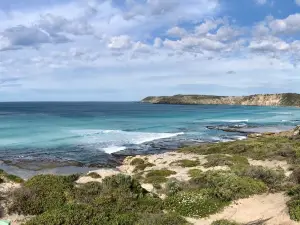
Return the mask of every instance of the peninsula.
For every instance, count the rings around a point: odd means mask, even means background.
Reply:
[[[300,107],[300,94],[294,93],[282,93],[280,94],[260,94],[245,96],[224,96],[202,95],[185,95],[163,96],[156,96],[158,97],[153,96],[147,97],[141,101],[145,103],[160,104],[175,104],[198,105],[196,104],[203,105],[240,105],[263,106],[293,106]]]

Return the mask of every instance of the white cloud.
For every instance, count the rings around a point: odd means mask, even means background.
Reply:
[[[170,28],[167,32],[168,35],[174,37],[182,37],[186,35],[187,33],[188,32],[184,29],[176,26],[177,27]]]
[[[281,39],[273,37],[269,37],[269,38],[261,40],[255,40],[250,42],[249,48],[252,50],[262,52],[274,52],[272,53],[279,51],[286,51],[290,49],[290,45],[284,41],[281,40]]]
[[[195,32],[197,35],[201,35],[206,34],[210,31],[216,29],[221,22],[221,20],[213,21],[215,20],[207,20],[195,28]]]
[[[119,36],[111,37],[108,44],[108,48],[115,50],[119,50],[128,49],[131,47],[132,43],[130,37],[126,35],[121,35]]]
[[[255,0],[257,4],[262,5],[266,4],[267,2],[267,0]]]
[[[160,48],[163,44],[162,39],[157,37],[156,37],[154,41],[153,47],[154,46],[156,48]]]
[[[291,15],[284,19],[274,19],[270,21],[269,22],[269,26],[273,33],[278,34],[291,34],[300,32],[300,14],[296,13],[298,14],[295,14]]]
[[[300,5],[300,0],[295,0],[295,2],[299,7]]]
[[[127,0],[125,5],[119,6],[119,1],[96,0],[86,1],[73,0],[71,4],[65,4],[47,9],[16,11],[12,11],[10,16],[0,14],[0,50],[12,50],[0,52],[0,82],[14,75],[18,80],[8,80],[5,89],[23,93],[34,90],[59,92],[78,93],[83,90],[100,93],[110,87],[114,88],[114,93],[122,92],[122,100],[137,99],[149,94],[170,94],[170,90],[180,92],[179,85],[215,85],[229,89],[233,88],[242,92],[248,88],[262,87],[270,82],[270,86],[276,87],[288,80],[300,85],[297,66],[300,61],[300,47],[299,38],[290,34],[297,34],[299,25],[298,13],[279,20],[269,17],[253,26],[240,27],[233,21],[217,15],[221,6],[217,0],[151,0],[145,1]],[[168,82],[156,82],[162,79]]]

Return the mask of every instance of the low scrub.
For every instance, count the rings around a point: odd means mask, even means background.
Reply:
[[[151,163],[150,163],[140,158],[136,158],[132,160],[130,164],[130,165],[135,166],[134,172],[141,171],[145,170],[147,167],[152,167],[156,165]]]
[[[185,159],[181,160],[175,161],[170,164],[172,166],[177,165],[175,166],[185,167],[183,168],[188,167],[195,167],[200,165],[200,161],[198,160],[192,160]]]
[[[94,179],[100,179],[101,178],[101,174],[100,176],[99,174],[95,172],[90,172],[92,173],[88,173],[88,176]]]
[[[249,177],[263,181],[269,188],[272,191],[277,191],[281,190],[284,183],[285,177],[285,175],[283,169],[270,169],[260,166],[250,166],[248,167],[240,168],[234,172],[240,176],[244,176]]]
[[[71,196],[72,190],[74,187],[74,181],[78,178],[74,176],[64,176],[44,175],[40,175],[32,178],[25,182],[23,187],[14,191],[11,196],[12,204],[9,211],[21,214],[28,215],[35,215],[40,214],[48,210],[51,210],[59,207],[65,204]]]
[[[29,198],[14,198],[14,205],[17,205],[16,199],[18,201],[20,209],[15,211],[24,213],[24,202],[26,202],[25,210],[29,208],[28,201],[37,205],[49,204],[48,208],[42,207],[44,212],[30,210],[31,214],[39,214],[25,224],[28,225],[38,225],[42,224],[53,225],[70,225],[87,224],[128,225],[145,225],[149,224],[168,225],[168,224],[181,225],[188,224],[183,218],[177,215],[169,214],[164,214],[163,209],[163,203],[161,199],[143,189],[137,181],[129,176],[119,175],[104,178],[102,183],[94,182],[75,186],[73,181],[67,177],[47,176],[48,177],[40,176],[36,177],[26,182],[22,190],[38,191],[41,186],[41,183],[44,182],[46,186],[42,196],[46,200],[50,199],[52,203],[40,203],[40,196],[35,193],[34,198],[29,195]],[[57,186],[53,189],[59,189],[62,194],[66,197],[64,202],[60,200],[62,196],[61,194],[53,191],[48,185],[53,186]],[[59,204],[53,204],[53,199],[57,200]],[[38,199],[37,203],[33,202]]]
[[[289,212],[290,218],[295,221],[300,221],[300,199],[294,199],[290,200],[287,204]]]
[[[213,222],[211,225],[240,225],[242,224],[233,221],[222,219],[223,220],[218,220]]]
[[[298,185],[288,190],[287,194],[291,197],[291,200],[287,203],[289,214],[291,219],[296,221],[300,221],[300,185]]]
[[[189,186],[194,189],[199,188],[211,188],[215,196],[226,201],[236,200],[241,198],[245,198],[250,196],[254,194],[259,194],[264,193],[267,189],[266,185],[261,181],[253,179],[249,177],[240,177],[235,174],[230,172],[214,171],[209,171],[196,178],[191,179],[189,182]]]
[[[167,210],[178,213],[183,216],[194,217],[205,217],[218,212],[224,208],[229,202],[224,201],[214,196],[214,193],[209,189],[201,189],[203,190],[184,192],[180,192],[174,195],[168,197],[165,201],[165,206]]]
[[[161,169],[163,170],[153,170],[147,173],[144,180],[145,183],[156,183],[154,184],[165,183],[168,179],[166,178],[172,175],[177,174],[175,173],[177,172],[166,169]]]
[[[4,182],[9,181],[16,183],[23,183],[24,181],[23,179],[15,175],[9,174],[2,170],[0,170],[0,184],[2,180],[3,184]]]
[[[190,169],[188,172],[189,176],[193,178],[195,178],[200,176],[204,173],[199,169]]]
[[[219,154],[216,154],[212,155],[208,155],[206,158],[207,161],[203,166],[207,168],[209,167],[226,166],[232,167],[233,166],[242,166],[249,165],[249,163],[246,157],[236,155],[232,156],[225,155]]]
[[[296,140],[291,139],[287,137],[273,136],[269,137],[265,137],[242,140],[231,142],[210,144],[188,147],[183,148],[178,151],[188,153],[193,153],[203,155],[218,154],[222,154],[239,155],[258,160],[273,159],[283,160],[287,160],[291,163],[299,164],[300,156],[300,142]]]

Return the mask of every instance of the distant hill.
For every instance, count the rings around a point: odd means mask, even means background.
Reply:
[[[259,94],[247,96],[224,96],[202,95],[185,95],[163,96],[156,96],[158,97],[153,96],[147,97],[141,101],[145,103],[160,104],[184,104],[193,105],[199,104],[230,105],[238,105],[273,106],[295,106],[300,107],[300,94],[292,93],[282,93],[280,94]]]

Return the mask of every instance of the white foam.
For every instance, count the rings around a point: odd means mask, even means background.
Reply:
[[[240,120],[220,120],[223,122],[238,123],[241,122],[249,122],[249,119],[242,119]]]
[[[134,132],[130,132],[119,130],[104,130],[88,129],[83,130],[72,130],[71,132],[79,136],[79,143],[99,146],[98,148],[110,154],[116,152],[126,149],[125,145],[136,144],[140,144],[151,141],[160,139],[169,138],[184,134],[183,132],[179,133],[156,133]]]
[[[127,148],[125,147],[113,146],[109,146],[111,147],[103,148],[103,151],[109,154],[124,150]]]

